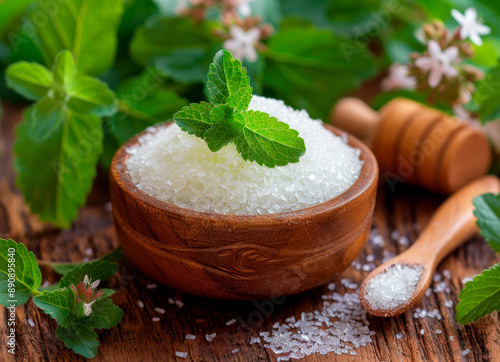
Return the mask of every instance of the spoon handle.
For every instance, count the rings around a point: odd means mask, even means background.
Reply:
[[[472,202],[475,197],[485,193],[494,193],[496,194],[500,192],[500,182],[498,178],[494,176],[484,176],[463,187],[449,197],[438,209],[432,217],[428,225],[413,246],[411,256],[424,259],[412,261],[428,263],[433,260],[435,266],[447,255],[479,231],[476,222],[476,218],[473,213],[474,207]]]

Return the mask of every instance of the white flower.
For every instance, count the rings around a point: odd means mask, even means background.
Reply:
[[[260,36],[260,29],[256,28],[252,28],[246,32],[238,26],[232,24],[230,31],[231,38],[226,40],[223,45],[225,49],[229,50],[235,57],[241,60],[245,58],[252,62],[257,61],[257,52],[255,48],[255,43],[259,40]]]
[[[429,40],[428,47],[429,56],[424,56],[419,58],[415,61],[415,65],[423,71],[429,71],[428,83],[431,88],[435,88],[441,81],[443,75],[449,78],[457,76],[459,71],[450,64],[458,58],[458,48],[454,46],[446,49],[442,51],[438,43],[434,40]]]
[[[84,283],[85,287],[89,287],[90,285],[90,279],[87,274],[84,277]]]
[[[472,42],[478,46],[482,45],[482,41],[479,35],[485,35],[490,33],[490,28],[478,22],[477,17],[477,12],[475,8],[471,7],[466,9],[465,13],[461,14],[458,10],[454,9],[451,10],[451,14],[455,19],[461,26],[460,35],[462,39],[469,37]]]
[[[251,15],[251,11],[250,2],[253,0],[240,0],[240,2],[237,8],[238,13],[242,15],[244,17],[250,16]]]
[[[389,70],[389,74],[381,83],[381,87],[383,91],[389,91],[401,89],[415,89],[416,83],[416,79],[408,74],[408,67],[400,64],[395,63],[390,66]]]
[[[89,303],[85,303],[84,301],[84,310],[85,316],[89,316],[92,312],[92,308],[91,307],[95,301],[95,300]]]

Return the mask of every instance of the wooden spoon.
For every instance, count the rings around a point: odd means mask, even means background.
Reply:
[[[400,315],[410,308],[420,299],[431,284],[434,272],[437,266],[445,256],[462,244],[477,232],[476,219],[473,213],[474,207],[472,201],[476,196],[486,193],[500,193],[500,182],[498,178],[493,176],[484,176],[465,186],[450,196],[438,209],[432,217],[429,223],[415,243],[407,250],[377,268],[366,277],[361,286],[359,292],[361,304],[370,313],[377,316],[390,317]],[[420,266],[423,270],[414,292],[408,300],[394,308],[382,309],[374,309],[365,296],[367,286],[374,277],[382,273],[389,267],[398,265]]]

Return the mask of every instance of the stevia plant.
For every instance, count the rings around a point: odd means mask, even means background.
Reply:
[[[232,142],[244,160],[253,161],[271,168],[298,162],[300,157],[305,154],[305,144],[297,131],[289,128],[288,124],[281,122],[264,112],[248,110],[252,95],[252,89],[246,70],[238,59],[235,59],[229,51],[221,50],[215,56],[209,69],[207,85],[210,102],[195,103],[185,107],[180,111],[174,114],[174,120],[180,129],[204,140],[212,152],[216,152],[225,146]]]
[[[65,264],[57,263],[57,271],[64,274],[58,284],[46,287],[41,287],[42,278],[39,265],[34,254],[28,250],[22,243],[18,243],[13,240],[0,239],[0,304],[8,308],[14,308],[26,303],[31,297],[35,305],[55,320],[58,326],[55,331],[56,336],[75,352],[87,358],[92,358],[96,356],[99,344],[98,337],[94,329],[107,329],[116,326],[123,317],[123,311],[108,298],[114,294],[114,289],[97,289],[101,281],[106,280],[118,271],[117,265],[106,260],[113,260],[121,253],[117,251],[107,255],[105,259],[100,259],[78,265]]]

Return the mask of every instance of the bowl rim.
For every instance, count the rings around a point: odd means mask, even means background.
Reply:
[[[110,181],[115,183],[120,189],[130,196],[149,206],[159,210],[164,213],[173,214],[185,217],[223,222],[256,223],[268,223],[272,221],[287,222],[308,215],[315,215],[338,209],[361,196],[378,181],[378,165],[375,157],[369,148],[357,138],[329,124],[322,123],[324,127],[338,136],[346,134],[349,145],[360,150],[360,159],[364,162],[359,176],[355,183],[342,193],[333,198],[323,202],[306,208],[278,213],[247,215],[224,214],[196,211],[165,202],[150,196],[136,186],[129,176],[125,162],[131,155],[125,150],[138,144],[141,136],[152,132],[151,128],[146,129],[128,140],[114,154],[110,168]],[[155,130],[161,127],[168,127],[174,123],[168,121],[152,126]]]

